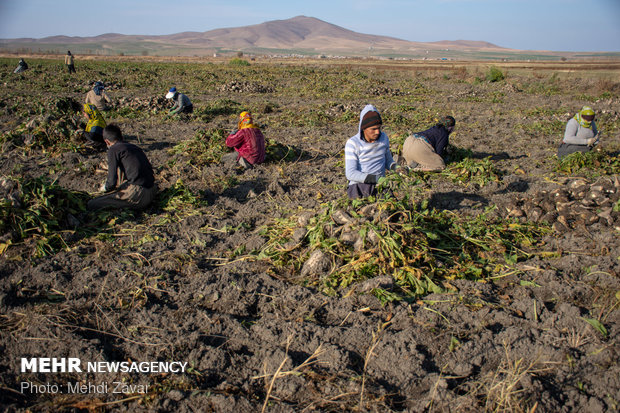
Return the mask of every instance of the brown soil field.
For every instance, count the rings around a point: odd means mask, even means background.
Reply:
[[[32,56],[26,73],[12,74],[18,59],[0,58],[0,212],[0,403],[3,411],[335,412],[340,411],[381,412],[611,412],[620,407],[620,80],[620,66],[612,62],[490,64],[478,62],[407,64],[380,62],[192,60],[76,59],[77,74],[67,74],[61,61]],[[457,118],[446,171],[424,174],[403,169],[386,177],[387,198],[353,201],[347,200],[343,145],[356,132],[360,110],[369,102],[379,109],[395,155],[410,132],[425,130],[444,114]],[[102,80],[116,105],[104,117],[122,128],[126,140],[143,147],[154,168],[160,195],[146,211],[87,211],[83,206],[106,179],[106,154],[89,148],[80,132],[84,123],[79,106],[95,80]],[[268,141],[268,161],[248,171],[220,162],[225,140],[242,110],[250,110]],[[587,155],[561,162],[555,157],[567,120],[586,104],[595,108],[601,143]],[[194,114],[170,117],[164,94],[173,85],[194,102]],[[81,371],[33,371],[30,363],[45,358],[78,360]],[[109,372],[110,363],[123,363],[134,370]],[[173,363],[183,371],[159,371],[159,363]]]

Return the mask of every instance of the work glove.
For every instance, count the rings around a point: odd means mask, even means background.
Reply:
[[[588,146],[593,146],[597,144],[598,142],[598,138],[596,135],[595,137],[587,139],[586,142]]]
[[[365,179],[364,182],[366,184],[376,184],[377,182],[377,175],[372,174],[368,174]]]
[[[100,187],[99,190],[99,192],[106,192],[106,182],[103,182]]]

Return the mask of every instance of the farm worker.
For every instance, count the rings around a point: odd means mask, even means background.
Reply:
[[[423,171],[436,171],[445,169],[445,163],[443,157],[445,148],[449,142],[449,136],[455,128],[455,119],[451,116],[445,116],[434,126],[426,130],[412,134],[404,141],[402,154],[408,166],[414,170]]]
[[[15,68],[14,73],[20,73],[28,69],[28,65],[27,64],[22,57],[19,61],[18,64],[19,65]]]
[[[184,94],[178,92],[176,87],[172,87],[166,95],[166,99],[173,99],[174,103],[173,107],[169,110],[169,114],[186,113],[193,113],[193,105],[188,97]]]
[[[567,122],[563,140],[558,149],[558,157],[561,158],[575,152],[589,152],[599,141],[598,131],[594,121],[595,113],[592,108],[588,106],[584,106],[576,115]]]
[[[87,94],[85,99],[85,103],[90,103],[95,105],[99,111],[107,111],[112,103],[112,101],[106,93],[104,84],[100,80],[94,83],[92,90],[91,89]]]
[[[94,198],[88,202],[87,208],[93,210],[105,208],[123,208],[142,209],[147,207],[153,200],[156,193],[156,188],[152,166],[142,149],[133,144],[124,142],[120,128],[114,124],[106,126],[103,132],[104,141],[107,147],[108,174],[107,179],[102,189],[110,193]]]
[[[76,71],[74,65],[74,56],[70,53],[72,52],[68,51],[66,56],[65,57],[65,64],[67,67],[69,73],[75,73]]]
[[[83,106],[84,115],[88,120],[84,134],[89,141],[98,149],[105,150],[104,142],[103,131],[106,126],[106,123],[103,117],[94,104],[86,103]]]
[[[347,192],[350,199],[372,196],[376,194],[376,184],[379,178],[385,176],[386,170],[394,170],[397,166],[389,149],[389,139],[386,133],[381,131],[382,121],[380,114],[374,106],[366,105],[360,113],[358,133],[347,141],[345,147],[345,169],[346,177],[349,181]]]
[[[233,153],[224,156],[224,161],[233,160],[242,166],[247,169],[253,166],[264,162],[266,156],[265,143],[265,139],[262,133],[256,124],[254,124],[252,116],[250,112],[244,111],[239,115],[238,126],[238,130],[228,136],[225,143],[229,147],[234,149]]]

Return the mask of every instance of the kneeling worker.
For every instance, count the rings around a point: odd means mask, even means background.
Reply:
[[[565,132],[562,142],[558,149],[558,157],[562,158],[568,155],[576,152],[580,152],[584,153],[592,150],[595,145],[599,143],[599,133],[595,121],[595,112],[590,106],[584,106],[573,118],[569,119],[566,125]]]
[[[377,109],[371,105],[366,105],[360,113],[358,132],[345,143],[345,174],[349,182],[347,192],[349,199],[364,198],[377,195],[376,185],[379,179],[385,175],[387,170],[394,170],[397,166],[392,157],[388,135],[382,131],[382,119]]]
[[[135,145],[123,141],[123,137],[119,127],[115,125],[107,125],[103,131],[104,141],[107,147],[108,169],[107,180],[103,189],[110,193],[94,198],[88,202],[87,207],[92,210],[106,208],[121,208],[144,209],[152,202],[156,193],[156,188],[152,166],[142,149]]]
[[[439,171],[445,169],[444,150],[449,143],[449,137],[455,126],[455,119],[451,116],[444,116],[435,126],[420,132],[414,133],[404,141],[402,154],[410,168],[417,171]]]
[[[86,103],[83,106],[83,111],[84,115],[88,120],[84,133],[85,136],[92,145],[98,150],[103,151],[105,147],[103,136],[103,131],[106,126],[106,122],[102,115],[94,104]]]
[[[173,107],[169,110],[169,114],[173,115],[174,114],[186,113],[189,114],[193,113],[193,105],[189,98],[184,94],[177,91],[176,87],[172,87],[166,95],[166,99],[173,99],[174,103]]]
[[[238,130],[227,137],[225,144],[229,147],[234,149],[233,153],[223,156],[222,160],[227,163],[231,163],[232,160],[246,169],[250,168],[265,161],[266,153],[264,136],[258,126],[254,122],[250,112],[244,111],[239,115],[238,126]]]

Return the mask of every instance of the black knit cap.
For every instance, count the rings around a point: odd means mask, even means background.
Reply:
[[[379,113],[374,111],[369,111],[363,116],[361,124],[361,129],[364,130],[367,128],[377,125],[381,125],[382,123],[381,117]]]
[[[455,126],[455,118],[451,116],[445,116],[445,117],[441,119],[438,123],[438,124],[443,126],[446,128]]]

